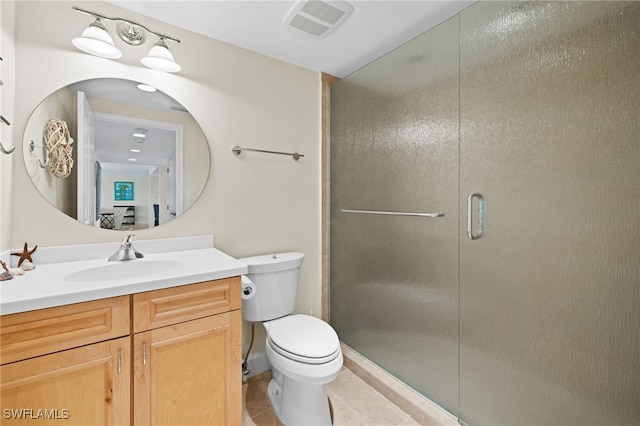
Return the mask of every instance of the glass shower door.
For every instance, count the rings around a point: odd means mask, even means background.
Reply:
[[[331,322],[342,341],[452,412],[456,412],[458,404],[458,317],[457,235],[458,229],[458,20],[457,16],[419,37],[332,86],[331,102]]]
[[[640,138],[640,2],[479,2],[461,13],[460,138],[460,325],[460,420],[471,425],[597,425],[640,424],[640,318],[640,242]],[[484,236],[472,241],[467,235],[467,196],[476,191],[484,197]],[[472,235],[478,234],[479,203],[474,199],[471,211]]]

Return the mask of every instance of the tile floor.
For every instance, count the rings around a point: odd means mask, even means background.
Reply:
[[[329,397],[332,403],[334,416],[334,426],[412,426],[419,425],[411,417],[362,380],[347,368],[343,367],[334,381],[328,385]],[[266,392],[268,382],[271,378],[268,372],[248,379],[243,385],[243,426],[281,426],[269,404]]]

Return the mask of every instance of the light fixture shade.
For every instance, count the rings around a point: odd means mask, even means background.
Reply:
[[[146,57],[141,59],[142,64],[152,69],[168,72],[178,72],[181,70],[181,66],[175,62],[173,56],[167,47],[163,39],[160,39],[151,49]]]
[[[87,53],[97,56],[110,59],[116,59],[122,57],[122,53],[114,44],[112,39],[99,19],[97,19],[84,30],[81,37],[74,38],[72,42],[77,48]]]

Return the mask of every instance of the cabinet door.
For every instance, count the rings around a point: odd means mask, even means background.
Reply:
[[[136,425],[241,425],[242,390],[241,355],[241,310],[230,312],[181,323],[140,333],[134,335],[134,417]]]
[[[116,339],[4,365],[0,369],[1,382],[0,386],[2,415],[1,424],[6,425],[17,424],[24,426],[33,424],[44,425],[52,423],[70,425],[126,425],[130,423],[130,369],[129,356],[130,341],[128,337]]]

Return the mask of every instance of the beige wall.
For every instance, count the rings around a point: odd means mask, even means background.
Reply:
[[[0,141],[5,149],[9,149],[14,146],[14,131],[15,127],[14,118],[15,71],[14,26],[15,6],[13,2],[5,1],[0,1],[0,50],[3,59],[0,63],[0,79],[4,83],[0,87],[0,113],[10,122],[11,126],[0,124]],[[10,155],[6,155],[0,152],[0,254],[10,248],[11,226],[12,184],[12,174],[14,159],[19,157],[19,150],[17,149]]]
[[[171,95],[191,112],[202,128],[210,144],[211,174],[199,201],[175,221],[155,229],[137,231],[136,239],[213,234],[218,248],[235,257],[239,257],[276,251],[303,251],[306,255],[301,274],[297,311],[319,316],[321,311],[321,282],[320,193],[321,189],[320,126],[320,77],[318,73],[306,70],[191,33],[121,9],[111,4],[99,2],[36,2],[18,1],[16,7],[16,86],[15,125],[16,138],[21,139],[26,122],[35,106],[50,93],[74,81],[99,77],[125,77],[148,83]],[[10,248],[21,247],[26,240],[32,246],[119,241],[124,234],[81,225],[53,208],[35,189],[19,154],[14,162],[11,189],[14,195],[7,203],[3,186],[3,206],[12,204]],[[70,42],[91,22],[89,17],[71,10],[74,5],[110,16],[122,16],[178,38],[182,41],[179,45],[167,42],[176,59],[183,67],[182,72],[174,75],[148,69],[138,63],[155,40],[150,40],[142,47],[131,47],[115,40],[125,55],[120,60],[112,61],[87,55],[74,48]],[[296,151],[306,156],[296,163],[289,157],[244,152],[238,158],[230,151],[233,145],[280,151]],[[260,350],[264,337],[256,336],[256,350]],[[113,22],[105,24],[113,35]]]

